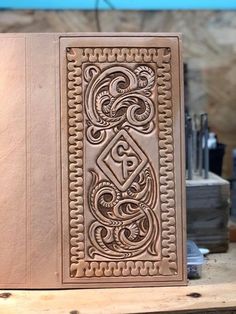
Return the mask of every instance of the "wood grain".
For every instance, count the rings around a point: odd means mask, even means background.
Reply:
[[[230,189],[229,182],[212,173],[209,173],[209,179],[205,180],[198,176],[194,176],[193,180],[186,180],[186,202],[188,210],[187,211],[187,227],[188,239],[194,240],[199,246],[208,248],[213,253],[227,252],[229,240],[228,227],[229,209]]]
[[[235,311],[236,305],[236,244],[231,244],[228,253],[222,254],[215,254],[209,255],[207,262],[203,267],[203,274],[201,279],[190,281],[188,287],[129,288],[119,289],[66,290],[60,291],[28,291],[10,290],[0,291],[0,293],[11,294],[0,298],[0,314],[15,314],[20,307],[22,313],[26,314],[31,313],[39,314],[43,313],[56,314],[62,314],[66,313],[75,314],[108,314],[139,313],[159,313],[168,312],[173,313],[177,312],[184,313],[199,313],[210,312],[219,313],[221,309],[225,313],[231,309]],[[192,297],[195,295],[199,297]]]

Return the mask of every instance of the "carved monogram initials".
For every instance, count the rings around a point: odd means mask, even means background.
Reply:
[[[71,278],[86,277],[140,276],[145,275],[150,276],[171,275],[177,273],[175,234],[175,197],[173,163],[172,110],[171,95],[170,52],[168,48],[149,49],[123,48],[90,48],[70,48],[67,53],[68,74],[69,176],[70,236],[70,274]],[[151,140],[156,137],[157,147],[150,158],[145,143]],[[83,151],[89,145],[93,163],[83,159]],[[88,198],[83,199],[84,176],[91,176],[87,181]],[[88,214],[87,223],[83,214],[85,205]]]
[[[147,163],[147,158],[140,148],[131,137],[128,132],[124,128],[116,134],[110,142],[104,149],[99,156],[97,160],[98,165],[101,169],[112,182],[114,182],[118,189],[124,192],[128,188],[135,178]]]

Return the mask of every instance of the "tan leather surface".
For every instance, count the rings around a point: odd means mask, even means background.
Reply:
[[[180,38],[174,34],[3,34],[0,37],[0,181],[0,287],[7,288],[119,287],[126,286],[178,285],[186,283],[185,264],[185,207],[183,167],[183,140],[182,73]]]

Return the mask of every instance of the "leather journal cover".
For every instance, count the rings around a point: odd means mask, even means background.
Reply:
[[[183,135],[183,127],[181,37],[177,34],[4,34],[0,35],[0,226],[1,233],[0,246],[0,288],[67,288],[186,285],[185,242],[185,205]]]

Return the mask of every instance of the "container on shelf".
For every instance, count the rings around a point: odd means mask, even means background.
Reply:
[[[196,279],[201,278],[202,272],[202,266],[204,262],[204,259],[203,254],[202,254],[197,246],[194,241],[190,240],[188,240],[187,243],[187,270],[188,278],[191,279]]]

